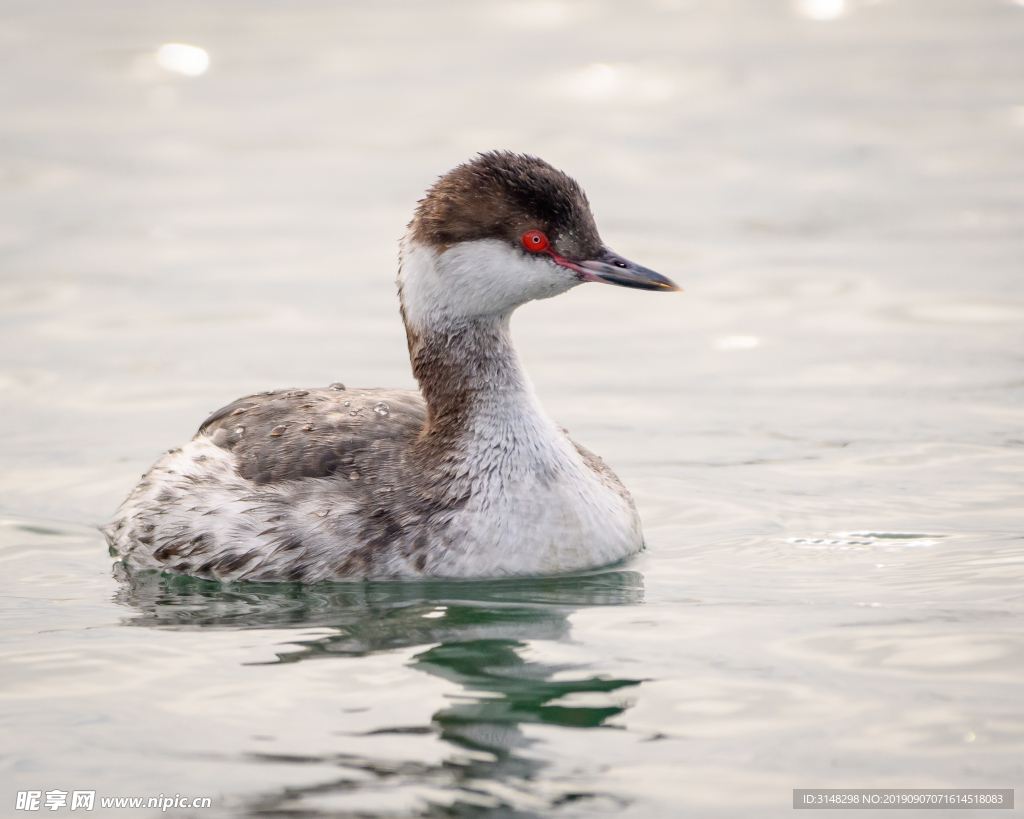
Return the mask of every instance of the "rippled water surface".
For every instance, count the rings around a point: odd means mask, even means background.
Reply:
[[[796,787],[1012,787],[1024,789],[1024,5],[996,0],[775,0],[615,2],[72,2],[7,0],[0,36],[0,812],[12,814],[17,790],[95,790],[99,796],[211,796],[213,808],[167,816],[786,816]],[[674,297],[592,285],[520,311],[513,330],[548,412],[609,462],[636,496],[649,548],[636,562],[592,575],[516,582],[226,586],[177,577],[118,578],[97,530],[159,453],[188,439],[207,412],[247,392],[291,386],[413,386],[393,286],[396,246],[416,200],[434,177],[476,152],[497,147],[533,152],[574,174],[587,188],[605,239],[620,252],[676,279],[687,291]]]

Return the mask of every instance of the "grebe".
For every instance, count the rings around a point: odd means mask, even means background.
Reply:
[[[400,249],[397,284],[413,372],[422,390],[329,388],[274,391],[242,398],[212,414],[189,443],[166,453],[142,479],[104,531],[126,568],[178,572],[216,580],[293,581],[434,577],[471,578],[550,574],[607,565],[643,548],[641,524],[631,496],[611,470],[545,415],[513,345],[509,328],[511,313],[524,303],[561,294],[586,281],[661,291],[679,290],[669,279],[623,258],[602,245],[585,193],[575,181],[538,158],[506,152],[485,153],[442,176],[419,202]]]

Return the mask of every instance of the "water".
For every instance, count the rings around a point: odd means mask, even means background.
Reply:
[[[457,3],[69,3],[7,1],[0,33],[0,515],[2,636],[0,640],[0,803],[12,814],[16,790],[96,790],[100,796],[211,796],[213,808],[167,816],[788,816],[794,787],[1024,787],[1024,513],[1024,195],[1024,6],[995,0]],[[497,147],[533,152],[576,175],[586,187],[609,245],[677,281],[686,292],[667,296],[592,285],[519,312],[513,326],[521,351],[548,412],[613,466],[637,499],[650,548],[634,563],[586,576],[518,582],[224,587],[183,578],[118,579],[96,525],[105,521],[159,452],[188,440],[207,412],[249,392],[324,384],[413,387],[393,286],[397,240],[429,181],[476,151]]]

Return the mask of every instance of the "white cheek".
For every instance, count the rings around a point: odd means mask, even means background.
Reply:
[[[442,317],[461,318],[504,314],[529,301],[551,297],[565,292],[581,282],[573,272],[555,265],[546,255],[529,256],[499,240],[482,240],[459,244],[440,254],[430,248],[408,241],[403,246],[399,283],[407,317],[419,326],[432,324]]]

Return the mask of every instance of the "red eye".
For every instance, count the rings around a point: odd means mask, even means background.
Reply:
[[[549,249],[549,241],[545,234],[538,230],[529,230],[523,234],[521,241],[525,249],[534,252],[540,252]]]

